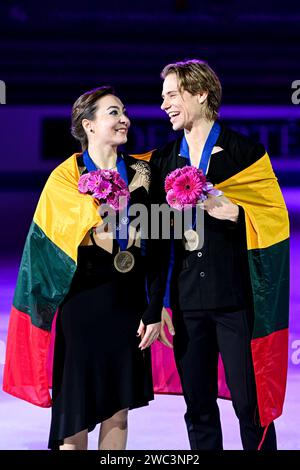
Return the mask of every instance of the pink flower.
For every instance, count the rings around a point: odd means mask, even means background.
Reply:
[[[81,176],[78,183],[78,189],[80,193],[85,194],[89,191],[89,187],[88,189],[90,175],[89,174],[85,174]]]
[[[203,184],[201,180],[195,175],[190,174],[186,173],[178,177],[174,183],[173,188],[174,191],[178,200],[185,204],[196,204],[202,192]]]
[[[107,204],[109,204],[112,208],[116,210],[120,210],[124,209],[127,205],[130,198],[130,194],[128,189],[127,188],[123,190],[119,190],[118,192],[111,193],[107,199]]]
[[[127,206],[130,197],[130,193],[126,184],[117,171],[111,170],[95,170],[81,176],[78,183],[78,189],[81,194],[90,194],[101,203],[105,203],[110,204],[113,209],[119,210]]]
[[[125,189],[127,186],[125,182],[121,177],[119,173],[117,171],[113,171],[112,180],[114,185],[121,189]]]
[[[89,173],[89,179],[88,188],[91,193],[93,193],[95,190],[101,183],[103,181],[102,178],[101,172],[97,171],[93,171]]]
[[[93,192],[92,196],[101,200],[106,198],[111,192],[112,190],[112,184],[108,181],[101,179],[95,188],[94,192]]]
[[[178,175],[179,176],[181,174],[181,170],[183,169],[177,168],[168,175],[165,180],[165,188],[166,192],[172,189],[174,183]]]
[[[112,176],[113,171],[111,170],[99,170],[101,171],[101,175],[103,179],[110,180],[114,179],[113,178],[113,174]]]
[[[119,197],[115,194],[111,194],[107,199],[106,203],[111,206],[115,211],[119,210]]]
[[[183,205],[179,202],[176,196],[176,194],[171,188],[167,193],[167,194],[166,198],[169,205],[173,208],[178,210],[182,210],[183,209]]]
[[[208,183],[205,176],[201,170],[191,166],[185,166],[185,167],[177,169],[170,173],[165,180],[165,187],[167,194],[167,201],[170,205],[172,207],[179,209],[183,209],[189,207],[195,207],[198,201],[201,201],[207,197],[207,192],[211,192],[212,185]]]

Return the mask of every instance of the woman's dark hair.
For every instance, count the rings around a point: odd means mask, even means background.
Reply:
[[[115,95],[114,89],[110,86],[103,86],[98,88],[94,89],[83,94],[77,99],[72,108],[72,113],[71,117],[72,121],[71,129],[71,133],[75,139],[79,140],[83,151],[87,150],[88,144],[88,139],[85,131],[82,125],[83,119],[93,120],[95,118],[95,114],[97,110],[97,103],[99,99],[106,95]]]

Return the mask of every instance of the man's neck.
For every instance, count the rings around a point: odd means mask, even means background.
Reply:
[[[197,145],[199,147],[204,146],[211,129],[212,128],[215,121],[200,120],[198,124],[195,124],[190,130],[184,129],[186,139],[188,143],[189,147]]]
[[[113,147],[109,146],[99,148],[90,144],[88,148],[88,151],[91,158],[98,168],[103,169],[110,169],[115,168],[117,160],[117,147]]]
[[[201,156],[208,136],[212,128],[215,121],[208,121],[203,119],[196,124],[189,130],[186,129],[184,130],[186,139],[189,147],[189,152],[192,165],[198,167]]]

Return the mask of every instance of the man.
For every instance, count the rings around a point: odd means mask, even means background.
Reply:
[[[267,154],[263,146],[221,125],[217,120],[221,97],[221,85],[214,71],[204,62],[195,59],[167,65],[162,72],[163,86],[161,107],[168,115],[174,131],[184,130],[184,134],[177,140],[154,152],[151,161],[153,171],[152,202],[165,203],[164,181],[168,173],[176,168],[192,165],[203,170],[208,180],[224,193],[220,196],[209,196],[204,203],[204,245],[195,249],[187,246],[188,239],[173,240],[174,265],[170,285],[170,302],[175,330],[174,343],[175,359],[187,408],[185,417],[191,450],[223,449],[218,403],[218,357],[220,353],[224,366],[226,379],[235,412],[239,420],[243,449],[276,449],[276,436],[273,420],[281,414],[285,390],[287,364],[288,299],[289,295],[288,274],[288,259],[289,233],[287,211]],[[168,345],[166,335],[162,330],[161,341]]]

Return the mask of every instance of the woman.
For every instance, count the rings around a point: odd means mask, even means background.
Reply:
[[[42,406],[51,404],[46,395],[46,380],[45,365],[49,349],[48,338],[54,312],[58,306],[53,366],[52,417],[48,448],[68,450],[87,449],[89,432],[100,422],[99,449],[125,449],[127,434],[127,414],[129,409],[147,405],[153,398],[150,346],[159,336],[163,292],[160,288],[150,242],[141,243],[141,231],[130,226],[125,241],[111,235],[112,227],[101,220],[97,201],[90,194],[79,194],[78,183],[80,175],[98,169],[119,171],[127,182],[130,193],[130,205],[137,203],[147,206],[150,175],[148,163],[126,155],[118,155],[118,146],[126,142],[130,122],[123,105],[111,87],[102,87],[81,95],[72,108],[72,135],[81,142],[83,153],[73,156],[57,168],[50,177],[42,194],[25,247],[10,322],[4,388],[7,392]],[[33,268],[33,251],[37,245],[41,247],[37,254],[38,264]],[[34,300],[19,298],[19,291],[30,292]],[[18,377],[27,373],[28,369],[33,371],[21,382]],[[24,366],[21,373],[18,358],[22,358]],[[20,334],[20,329],[24,329],[24,320],[27,334]],[[40,243],[48,243],[46,250]],[[36,282],[38,272],[43,273]],[[29,325],[28,313],[32,319]],[[20,347],[22,341],[27,344]]]

